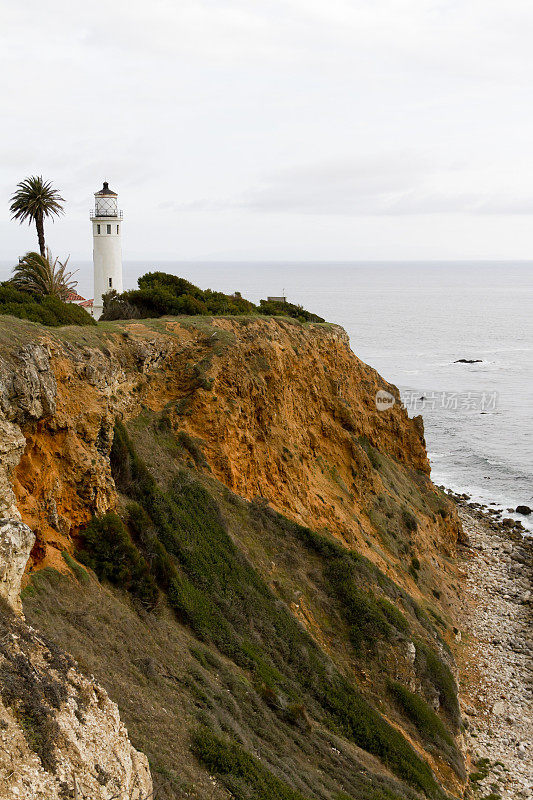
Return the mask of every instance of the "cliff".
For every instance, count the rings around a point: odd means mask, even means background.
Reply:
[[[115,418],[134,419],[144,409],[165,414],[173,428],[198,440],[205,464],[223,483],[244,498],[263,497],[284,514],[320,530],[327,529],[351,542],[375,532],[370,517],[383,494],[396,494],[389,471],[414,474],[422,492],[428,493],[432,532],[443,549],[452,553],[459,529],[453,508],[426,478],[429,470],[420,418],[411,421],[398,402],[386,412],[376,410],[376,391],[399,392],[351,353],[345,332],[335,325],[302,325],[289,321],[186,318],[183,322],[122,323],[102,325],[97,331],[69,331],[63,337],[17,323],[19,337],[34,340],[3,351],[0,367],[0,407],[3,412],[3,496],[12,507],[15,501],[9,488],[12,484],[20,514],[37,535],[34,559],[57,563],[56,551],[66,543],[70,532],[117,502],[108,462]],[[434,511],[441,507],[450,513],[433,520]],[[417,514],[417,497],[405,502]],[[390,461],[381,468],[377,452]]]
[[[221,771],[206,753],[239,744],[248,759],[260,754],[264,768],[305,797],[359,797],[372,786],[376,798],[413,796],[420,791],[438,797],[443,785],[459,795],[465,783],[453,676],[451,601],[456,591],[453,558],[460,527],[454,507],[431,483],[421,420],[409,420],[396,390],[351,352],[345,332],[335,325],[305,324],[278,318],[192,318],[104,323],[97,328],[50,331],[19,321],[1,322],[0,401],[0,501],[3,515],[25,522],[37,537],[29,561],[25,610],[30,619],[98,676],[119,705],[137,745],[149,753],[165,797],[178,798],[182,780],[202,797],[245,796],[244,778]],[[139,608],[138,578],[118,581],[97,550],[87,551],[86,526],[112,509],[118,512],[158,599]],[[228,695],[236,709],[221,723],[216,686],[224,676],[233,683]],[[345,717],[339,708],[364,701],[364,722],[380,733],[362,735],[360,715]],[[276,719],[290,756],[284,764],[268,732]],[[99,583],[71,558],[81,548],[90,567],[113,583]],[[391,392],[397,402],[384,412],[377,409],[377,391]],[[152,708],[150,725],[126,700],[135,685],[138,709]],[[175,743],[169,750],[154,731],[154,720]],[[265,721],[261,731],[252,723],[252,699]],[[107,608],[105,634],[100,613],[87,616],[86,608]],[[291,646],[306,656],[297,669],[290,656]],[[332,747],[344,764],[326,767]],[[113,654],[96,641],[111,636]],[[344,698],[338,705],[325,699],[334,691]],[[152,693],[151,682],[165,699],[163,707]],[[84,619],[65,623],[72,609]],[[310,766],[304,748],[317,751]],[[207,784],[206,767],[219,777]],[[195,733],[200,708],[203,734]],[[212,627],[218,613],[223,635]],[[117,644],[126,628],[133,638]],[[202,605],[212,610],[200,618]],[[419,695],[424,706],[414,710]]]

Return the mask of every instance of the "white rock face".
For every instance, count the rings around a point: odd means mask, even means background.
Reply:
[[[22,607],[20,597],[20,591],[21,581],[28,558],[36,536],[29,527],[17,519],[5,519],[0,519],[0,595],[17,614],[22,614]]]
[[[147,758],[132,747],[116,706],[101,686],[80,674],[69,657],[49,649],[36,631],[14,616],[9,620],[9,612],[1,620],[0,671],[12,687],[10,705],[0,701],[0,799],[9,800],[62,800],[75,797],[81,800],[152,800],[152,784]],[[50,743],[42,759],[36,745],[43,737],[47,737]],[[40,718],[28,713],[25,706],[29,699],[41,714]],[[54,704],[46,698],[51,686],[60,699]],[[39,728],[39,719],[44,721]]]
[[[408,641],[406,645],[406,655],[409,662],[412,666],[414,664],[416,657],[416,648],[413,642]]]
[[[101,686],[79,673],[70,657],[49,645],[16,614],[21,615],[20,586],[23,573],[35,536],[29,527],[17,519],[0,519],[0,599],[0,655],[0,800],[65,800],[72,797],[82,800],[151,800],[152,784],[147,758],[132,747],[116,706]],[[47,740],[46,749],[38,743]]]
[[[9,421],[0,410],[0,517],[20,517],[16,504],[16,499],[11,484],[11,479],[13,470],[20,460],[25,448],[26,441],[19,426]]]

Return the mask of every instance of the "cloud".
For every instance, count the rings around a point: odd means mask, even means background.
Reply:
[[[53,180],[67,199],[67,216],[50,230],[59,250],[91,253],[87,214],[93,192],[105,176],[117,190],[128,221],[124,240],[131,253],[203,253],[246,251],[254,258],[270,252],[273,244],[293,254],[316,250],[355,257],[362,242],[361,228],[372,233],[371,242],[390,243],[390,251],[400,258],[407,227],[415,246],[427,235],[427,252],[471,252],[505,251],[530,255],[531,233],[521,216],[533,212],[531,194],[533,115],[530,100],[530,77],[533,72],[533,4],[528,0],[299,0],[116,0],[103,9],[81,0],[0,0],[0,89],[3,117],[0,174],[1,259],[17,257],[29,233],[9,221],[8,200],[16,183],[27,174],[41,173]],[[506,217],[495,225],[490,215]]]
[[[273,174],[260,185],[246,192],[238,203],[252,211],[303,214],[361,216],[387,215],[391,216],[462,213],[471,214],[527,214],[533,212],[533,194],[529,192],[511,194],[497,184],[474,191],[480,177],[460,163],[451,162],[436,164],[429,158],[411,153],[384,154],[353,160],[337,160],[295,167]],[[487,184],[486,174],[482,183]]]

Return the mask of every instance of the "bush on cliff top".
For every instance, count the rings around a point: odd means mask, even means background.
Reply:
[[[67,325],[96,325],[94,319],[81,307],[72,303],[64,303],[56,297],[50,295],[40,296],[16,289],[10,282],[0,283],[0,315],[9,315],[51,327],[57,327]]]
[[[103,320],[159,317],[169,315],[177,316],[184,315],[244,315],[261,314],[269,316],[289,316],[304,322],[325,322],[322,318],[294,304],[262,301],[258,307],[242,297],[238,291],[231,295],[209,289],[203,290],[182,278],[161,272],[146,273],[138,279],[139,288],[119,294],[111,292],[104,297],[104,305]]]

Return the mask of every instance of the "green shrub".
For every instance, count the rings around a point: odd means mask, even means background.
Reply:
[[[157,602],[158,593],[156,583],[150,572],[147,562],[134,545],[128,532],[120,518],[111,511],[101,517],[95,517],[80,534],[82,546],[77,552],[77,558],[92,569],[100,579],[105,579],[128,590],[134,595],[148,608],[153,608]]]
[[[180,277],[161,272],[153,272],[144,275],[137,280],[140,288],[117,295],[114,291],[104,297],[104,310],[101,318],[105,320],[156,317],[167,315],[236,315],[263,314],[271,316],[289,316],[305,322],[324,322],[322,318],[305,310],[301,307],[288,303],[279,304],[262,301],[259,307],[242,297],[239,292],[229,295],[208,289],[203,290]]]
[[[450,670],[437,653],[423,642],[417,642],[416,647],[416,663],[419,669],[438,691],[442,708],[444,709],[455,728],[458,727],[460,720],[460,713],[457,692],[457,686],[454,678]]]
[[[372,445],[370,443],[366,436],[361,436],[358,440],[360,445],[367,455],[373,468],[379,471],[382,467],[382,463],[383,464],[381,455],[377,449]]]
[[[393,604],[385,598],[378,598],[378,603],[389,623],[399,631],[404,632],[409,632],[409,624],[403,613]]]
[[[434,609],[430,607],[429,610],[430,615],[432,616],[435,621],[442,629],[446,630],[447,626],[445,621],[439,613]]]
[[[388,638],[391,630],[390,625],[381,605],[377,602],[371,591],[366,591],[358,587],[354,579],[354,565],[350,557],[346,555],[335,560],[326,567],[325,573],[329,586],[337,598],[343,616],[349,627],[350,640],[356,651],[360,651],[363,646],[372,649],[380,638]]]
[[[35,295],[28,292],[15,289],[9,282],[0,283],[0,315],[9,315],[51,327],[70,325],[82,326],[87,325],[96,325],[95,320],[89,315],[85,309],[73,303],[65,303],[55,297]]]
[[[407,531],[414,532],[418,529],[418,523],[415,516],[411,512],[406,509],[402,510],[402,519],[405,527]]]
[[[178,442],[191,456],[197,466],[208,467],[208,463],[202,450],[201,445],[201,440],[191,436],[186,431],[179,431],[176,438]]]
[[[88,583],[90,579],[89,575],[85,569],[66,551],[62,551],[62,556],[68,566],[74,574],[80,583]]]
[[[290,724],[306,731],[310,729],[309,719],[304,705],[300,703],[293,703],[285,710],[285,718]]]
[[[454,740],[439,717],[422,698],[410,691],[400,683],[393,681],[388,681],[388,687],[389,691],[405,714],[411,721],[425,740],[441,747],[443,742],[449,746],[454,747]]]
[[[304,795],[294,789],[271,772],[256,758],[250,755],[236,743],[224,741],[206,728],[201,728],[194,733],[193,740],[193,752],[211,773],[219,775],[233,797],[237,800],[307,800]]]
[[[306,310],[302,306],[284,302],[272,302],[261,300],[259,307],[259,313],[269,316],[285,316],[295,318],[302,322],[324,322],[324,319]]]

